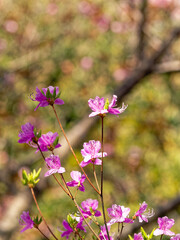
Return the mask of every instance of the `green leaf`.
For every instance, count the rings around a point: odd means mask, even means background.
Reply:
[[[45,97],[45,94],[42,89],[41,92]]]
[[[42,133],[41,129],[37,134],[37,138],[40,138]]]
[[[141,229],[142,230],[140,230],[144,239],[144,240],[148,240],[148,237],[144,229],[143,228],[142,226]]]
[[[107,97],[104,107],[104,109],[108,109],[109,105],[109,101]]]
[[[59,137],[56,137],[55,141],[53,143],[54,148],[58,143],[59,139]]]
[[[22,176],[24,180],[28,180],[28,176],[26,170],[23,170],[22,172]]]
[[[50,91],[48,87],[46,94],[47,99],[48,98],[52,98],[52,93],[51,95]]]
[[[41,216],[39,220],[38,216],[36,216],[33,220],[35,224],[39,225],[42,221],[42,217]]]
[[[156,228],[154,228],[149,236],[148,240],[152,239],[153,235],[154,232]]]
[[[56,99],[60,97],[61,93],[60,91],[56,96]]]
[[[53,93],[53,98],[57,97],[56,96],[56,88],[55,86]]]
[[[35,175],[35,178],[38,178],[40,175],[41,169],[41,167]]]
[[[131,239],[129,240],[133,240],[133,239],[129,234],[128,237]]]

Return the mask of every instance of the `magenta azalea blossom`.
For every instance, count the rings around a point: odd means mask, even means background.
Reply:
[[[153,209],[152,211],[148,210],[148,212],[146,212],[147,208],[147,206],[148,206],[146,202],[144,201],[141,205],[140,203],[140,207],[139,209],[135,214],[136,217],[139,217],[139,222],[146,221],[144,222],[148,222],[148,219],[146,218],[149,218],[153,216],[154,214]]]
[[[78,171],[72,171],[70,174],[72,179],[73,179],[72,181],[68,182],[67,183],[68,186],[73,187],[78,187],[79,190],[84,192],[85,190],[85,186],[84,188],[83,182],[84,182],[86,178],[84,174],[83,175]]]
[[[66,220],[63,220],[63,225],[66,230],[64,231],[59,230],[61,233],[62,231],[61,237],[66,237],[66,239],[69,239],[70,234],[74,232],[73,228],[72,228]],[[75,227],[78,231],[78,229],[82,231],[86,232],[86,231],[83,225],[82,226],[82,221],[78,222],[76,227]]]
[[[170,238],[170,240],[180,240],[180,234],[179,234],[175,235],[175,236]]]
[[[142,234],[140,233],[136,234],[135,232],[134,236],[134,240],[144,240]]]
[[[102,226],[101,227],[101,231],[99,235],[100,239],[103,240],[108,240],[108,237],[105,225],[104,225]],[[106,226],[108,227],[108,232],[110,229],[110,225]],[[113,240],[114,239],[111,235],[110,238],[110,240]]]
[[[46,172],[44,176],[46,177],[51,175],[55,173],[63,173],[65,172],[65,168],[61,167],[60,157],[59,159],[59,157],[52,154],[50,156],[45,159],[47,165],[50,169],[50,170]]]
[[[101,212],[97,210],[98,206],[98,201],[96,200],[90,199],[88,199],[84,201],[81,204],[81,205],[83,209],[81,209],[84,216],[86,219],[89,216],[93,215],[97,217],[101,216]]]
[[[88,116],[91,117],[98,115],[103,115],[107,113],[113,114],[116,115],[123,113],[127,107],[123,102],[122,107],[123,108],[114,108],[116,105],[117,100],[117,96],[115,95],[114,94],[111,102],[110,104],[107,98],[106,103],[104,99],[105,98],[100,98],[97,96],[96,95],[95,99],[89,99],[88,102],[89,106],[92,110],[93,112]]]
[[[22,124],[21,129],[22,131],[20,132],[18,136],[21,138],[17,141],[20,143],[24,143],[31,144],[33,140],[33,138],[35,138],[34,130],[34,126],[32,125],[31,124],[31,123],[27,123],[23,125]]]
[[[170,236],[175,235],[175,233],[169,230],[174,224],[174,219],[169,219],[166,215],[165,217],[159,218],[158,219],[159,228],[155,230],[153,234],[156,236],[161,235],[166,235]]]
[[[84,159],[81,163],[80,165],[83,167],[84,167],[89,164],[92,163],[96,165],[101,165],[102,163],[102,161],[98,158],[102,157],[102,152],[98,152],[101,150],[101,145],[100,141],[90,140],[89,142],[85,142],[83,145],[84,148],[81,151],[81,153],[84,158]],[[107,156],[107,154],[105,151],[103,154],[103,157]]]
[[[20,217],[19,224],[23,226],[26,226],[20,231],[22,232],[26,231],[28,229],[32,229],[34,227],[34,223],[32,219],[30,218],[29,211],[25,212],[24,210],[22,214]]]
[[[47,132],[49,133],[44,134],[39,138],[38,143],[40,147],[41,151],[50,151],[48,150],[52,151],[56,148],[58,148],[62,145],[58,144],[57,143],[54,147],[54,143],[58,137],[58,133]]]
[[[113,206],[112,204],[112,208],[109,208],[107,209],[108,213],[110,218],[111,216],[111,220],[109,222],[110,226],[111,225],[115,223],[120,223],[124,222],[127,223],[134,222],[130,219],[126,217],[129,215],[130,209],[131,208],[126,208],[123,206],[118,205],[114,204]]]
[[[35,111],[36,111],[38,107],[46,107],[46,106],[55,104],[60,105],[64,104],[64,101],[59,98],[59,89],[58,87],[54,87],[50,86],[47,88],[42,88],[42,91],[40,91],[36,86],[36,94],[35,99],[30,98],[34,101],[38,101],[39,103],[35,109]]]

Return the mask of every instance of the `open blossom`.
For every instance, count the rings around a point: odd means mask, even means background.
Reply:
[[[116,105],[117,100],[117,96],[115,95],[114,94],[111,102],[110,104],[107,98],[106,103],[104,99],[105,98],[100,98],[97,96],[96,95],[95,99],[89,99],[88,102],[89,106],[92,110],[93,112],[88,116],[91,117],[98,115],[103,115],[107,113],[113,114],[116,115],[123,113],[127,107],[127,105],[122,104],[122,108],[114,108]]]
[[[86,219],[89,216],[95,215],[93,216],[97,217],[101,216],[101,212],[97,210],[98,206],[98,201],[96,200],[90,199],[88,199],[84,201],[81,204],[81,205],[83,209],[81,209],[84,216]]]
[[[102,161],[98,158],[101,157],[102,157],[102,152],[98,152],[101,150],[101,145],[100,141],[90,140],[89,142],[85,142],[83,145],[84,148],[81,151],[81,153],[84,158],[84,159],[81,163],[80,165],[83,167],[84,167],[90,163],[92,163],[96,165],[101,165],[102,163]],[[107,156],[107,154],[105,151],[103,154],[103,157]]]
[[[65,168],[61,167],[61,164],[60,159],[56,154],[56,156],[52,154],[49,157],[45,158],[45,159],[47,166],[51,169],[47,171],[44,176],[46,177],[51,175],[55,173],[63,173],[65,172]]]
[[[27,123],[21,126],[22,131],[20,132],[18,136],[21,138],[17,141],[20,143],[25,143],[29,144],[32,143],[33,139],[34,138],[35,138],[34,130],[34,126],[32,125],[30,124],[32,123]]]
[[[57,138],[58,138],[58,133],[55,133],[49,132],[45,134],[44,134],[39,138],[38,143],[40,147],[41,151],[50,151],[48,150],[52,151],[56,148],[59,148],[61,145],[57,143],[57,144],[55,143]]]
[[[70,234],[74,232],[73,228],[72,228],[66,220],[63,220],[63,225],[66,230],[64,231],[59,230],[61,233],[62,231],[61,237],[66,237],[66,239],[69,239]],[[76,230],[80,230],[86,232],[86,231],[83,225],[82,226],[82,221],[80,221],[80,223],[79,221],[75,227]]]
[[[126,208],[123,206],[118,205],[114,204],[113,206],[112,204],[112,208],[108,208],[107,210],[109,215],[110,218],[111,216],[111,220],[109,222],[110,226],[111,225],[118,222],[118,223],[122,223],[123,222],[127,223],[134,222],[130,219],[126,217],[129,215],[130,209],[131,208]]]
[[[169,219],[166,215],[165,217],[159,218],[158,219],[159,228],[155,230],[153,234],[156,236],[160,235],[164,234],[162,235],[166,235],[170,236],[175,235],[175,233],[169,230],[174,224],[174,219]]]
[[[84,182],[86,178],[84,174],[83,175],[78,171],[72,171],[70,174],[72,179],[73,179],[72,181],[68,182],[67,183],[68,186],[73,187],[78,187],[79,190],[84,192],[85,190],[85,186],[84,188],[83,182]]]
[[[42,91],[40,91],[36,86],[36,94],[35,99],[30,98],[34,101],[38,101],[39,103],[35,109],[35,111],[36,111],[38,107],[46,107],[46,106],[55,104],[60,105],[64,104],[64,101],[59,98],[60,92],[59,94],[59,89],[58,87],[54,87],[50,86],[47,88],[42,88]]]
[[[136,234],[135,232],[134,236],[134,240],[143,240],[143,237],[141,233]]]
[[[139,217],[139,222],[146,221],[144,222],[148,222],[148,219],[146,218],[149,218],[153,216],[154,214],[153,209],[152,211],[148,210],[148,212],[146,212],[147,208],[147,206],[148,206],[146,202],[144,201],[141,205],[140,203],[140,207],[139,209],[135,214],[136,217]]]
[[[32,229],[34,227],[34,223],[32,219],[30,218],[29,211],[25,212],[24,210],[22,214],[20,217],[19,224],[23,226],[26,226],[20,231],[22,232],[26,231],[28,229]]]
[[[108,240],[108,237],[105,225],[104,225],[102,226],[101,227],[101,231],[99,235],[100,239],[103,240]],[[110,225],[107,224],[108,230],[109,232],[110,228]],[[114,239],[111,235],[110,238],[110,240],[113,240]]]
[[[180,240],[180,234],[179,234],[175,235],[175,236],[170,238],[170,240]]]

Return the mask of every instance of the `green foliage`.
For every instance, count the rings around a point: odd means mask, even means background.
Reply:
[[[142,226],[141,228],[141,232],[144,240],[148,240],[152,239],[153,236],[153,232],[155,231],[155,227],[150,234],[151,235],[147,235],[147,234],[143,228]],[[132,240],[132,239],[131,238],[131,240]]]
[[[33,172],[32,172],[28,174],[27,174],[26,170],[22,170],[22,177],[21,182],[22,180],[23,185],[26,185],[30,187],[34,188],[36,184],[41,180],[39,178],[38,180],[41,171],[41,167],[38,171],[37,173],[35,169],[34,168]]]
[[[104,108],[107,109],[108,109],[109,105],[109,99],[107,97]]]
[[[42,221],[42,217],[38,218],[40,217],[37,216],[32,219],[36,225],[40,225],[40,224]]]

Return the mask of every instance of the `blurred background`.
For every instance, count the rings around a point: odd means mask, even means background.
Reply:
[[[76,209],[57,185],[53,178],[44,179],[43,173],[47,170],[39,153],[35,154],[35,150],[24,144],[18,144],[18,135],[22,125],[29,122],[45,133],[49,131],[58,132],[60,137],[60,144],[64,141],[52,110],[48,107],[39,109],[35,112],[36,102],[31,101],[30,97],[35,91],[36,87],[58,86],[65,104],[56,108],[59,116],[80,161],[82,157],[80,153],[83,143],[93,139],[100,140],[100,123],[97,118],[89,119],[90,110],[87,103],[89,98],[118,95],[119,105],[124,101],[128,106],[127,110],[118,117],[110,115],[105,119],[105,150],[108,154],[105,160],[105,185],[104,190],[106,209],[115,203],[130,208],[132,216],[144,200],[154,209],[157,214],[155,218],[162,215],[175,219],[176,225],[171,229],[177,233],[180,232],[180,113],[180,0],[113,0],[109,1],[95,0],[86,1],[74,0],[59,1],[55,0],[24,1],[0,0],[0,150],[0,239],[5,240],[27,239],[38,240],[43,239],[35,229],[20,234],[19,218],[23,210],[29,210],[31,216],[35,216],[38,212],[28,189],[20,183],[22,167],[30,171],[42,167],[41,179],[35,190],[40,207],[46,219],[60,238],[57,228],[63,229],[62,222],[69,212],[75,213]],[[62,164],[66,169],[65,179],[70,180],[69,174],[72,170],[80,170],[68,148],[64,143],[64,149],[55,151],[60,155]],[[77,198],[79,204],[89,197],[95,199],[99,198],[89,185],[85,182],[86,193],[78,193]],[[149,231],[157,226],[156,220],[144,227]],[[93,177],[90,166],[86,166],[89,177]],[[136,230],[128,227],[124,229],[129,233]],[[40,227],[48,234],[43,223]]]

